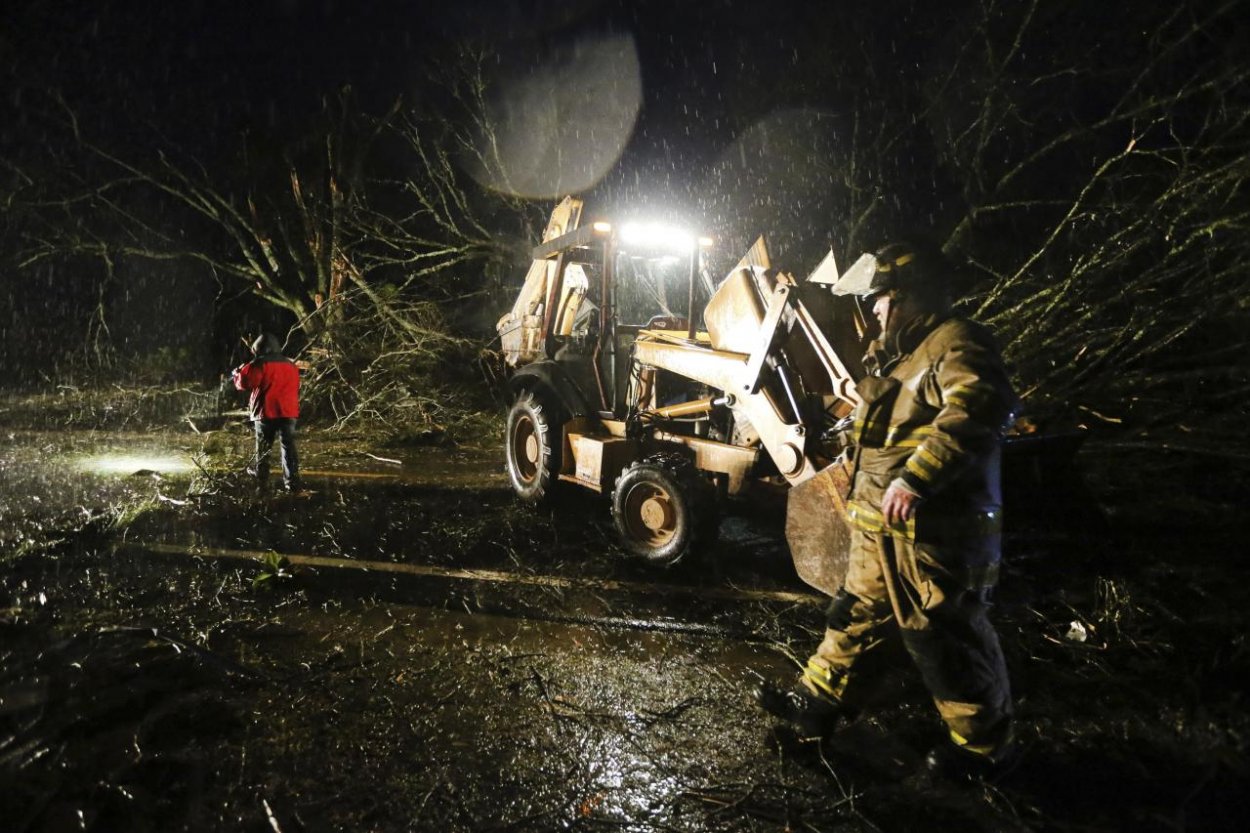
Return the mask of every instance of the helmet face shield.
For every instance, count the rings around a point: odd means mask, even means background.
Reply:
[[[902,275],[899,271],[916,259],[916,254],[907,246],[892,244],[877,252],[864,254],[839,278],[832,288],[834,295],[854,295],[865,300],[889,291],[901,288],[908,280],[907,274],[915,270],[915,266]]]
[[[833,286],[831,291],[836,295],[853,295],[862,299],[867,299],[894,288],[889,266],[878,259],[875,254],[867,253],[859,258],[838,280]]]

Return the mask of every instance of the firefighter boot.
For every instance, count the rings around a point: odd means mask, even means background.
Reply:
[[[923,766],[928,773],[937,777],[955,781],[968,780],[981,780],[993,782],[1009,774],[1019,762],[1020,750],[1014,741],[1009,739],[991,754],[977,752],[948,740],[934,747],[926,756]]]
[[[790,723],[805,737],[816,737],[826,735],[834,729],[839,718],[847,715],[847,710],[841,703],[818,695],[801,683],[785,688],[765,682],[756,689],[755,696],[761,707],[769,713]]]

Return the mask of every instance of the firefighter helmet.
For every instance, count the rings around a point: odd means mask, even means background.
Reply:
[[[941,252],[935,247],[900,242],[887,245],[872,253],[863,254],[839,279],[831,291],[838,295],[855,295],[863,299],[869,299],[886,292],[895,291],[930,295],[945,293],[947,280]]]

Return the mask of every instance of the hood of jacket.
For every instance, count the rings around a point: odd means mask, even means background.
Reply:
[[[251,348],[256,357],[281,355],[282,345],[276,336],[271,333],[266,332],[257,337],[252,343]]]

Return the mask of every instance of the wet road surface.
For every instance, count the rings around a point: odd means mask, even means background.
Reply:
[[[1032,751],[1015,780],[1000,786],[937,784],[916,771],[919,758],[942,735],[925,696],[899,654],[883,655],[875,707],[821,744],[802,740],[760,715],[751,694],[758,680],[787,678],[820,634],[822,601],[799,582],[788,564],[775,507],[739,508],[724,520],[716,551],[660,572],[627,560],[614,545],[606,510],[599,501],[572,493],[555,513],[537,513],[515,503],[492,451],[405,450],[365,453],[312,439],[305,444],[310,494],[298,497],[261,493],[237,474],[205,474],[195,462],[244,459],[247,436],[14,434],[1,462],[7,554],[66,519],[106,517],[105,506],[139,500],[149,508],[121,530],[94,523],[62,545],[5,556],[0,631],[0,787],[9,803],[5,830],[818,830],[1082,830],[1160,829],[1151,819],[1185,817],[1181,829],[1217,829],[1239,809],[1240,781],[1194,757],[1168,757],[1149,731],[1162,705],[1147,699],[1100,700],[1107,673],[1156,679],[1166,660],[1106,644],[1076,651],[1054,637],[1039,610],[1053,610],[1015,582],[1004,633]],[[1016,560],[1047,577],[1069,568],[1050,551],[1017,542]],[[1063,625],[1083,602],[1073,593],[1058,606]],[[1065,745],[1041,737],[1052,732],[1077,739]]]

